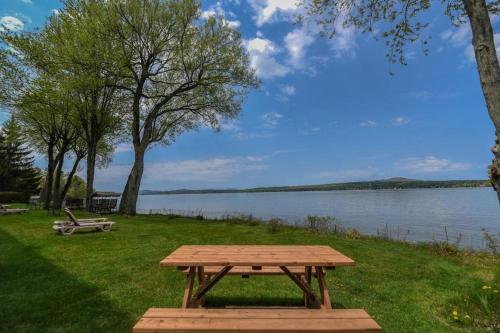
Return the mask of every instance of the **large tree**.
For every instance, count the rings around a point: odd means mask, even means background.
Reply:
[[[311,18],[323,28],[323,32],[334,39],[339,27],[347,28],[353,27],[363,32],[368,32],[372,33],[380,28],[382,29],[382,36],[386,41],[388,48],[387,56],[390,61],[406,64],[405,53],[405,48],[409,45],[417,42],[422,44],[424,52],[428,52],[427,44],[430,37],[427,33],[428,22],[423,17],[426,11],[430,10],[432,5],[443,5],[444,14],[451,18],[454,25],[469,24],[472,32],[472,40],[479,77],[488,112],[496,131],[496,139],[492,151],[494,155],[492,163],[489,168],[489,177],[500,201],[500,68],[494,41],[494,33],[491,21],[491,16],[500,14],[500,0],[442,0],[438,1],[424,0],[301,0],[306,12],[299,19]]]
[[[120,213],[135,214],[139,189],[143,173],[145,152],[153,145],[158,143],[169,144],[182,132],[204,125],[217,126],[219,119],[236,116],[240,111],[243,99],[249,89],[258,86],[258,81],[249,65],[249,60],[239,33],[229,27],[221,17],[215,17],[205,21],[200,19],[200,2],[195,0],[155,0],[147,1],[125,0],[94,1],[87,8],[93,9],[92,18],[98,25],[96,35],[108,45],[107,53],[98,57],[103,60],[102,71],[119,83],[114,86],[126,94],[128,103],[125,117],[129,121],[130,135],[134,150],[134,162],[121,198]]]

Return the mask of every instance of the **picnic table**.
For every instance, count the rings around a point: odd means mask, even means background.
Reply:
[[[160,262],[161,266],[176,267],[180,270],[184,270],[187,274],[187,281],[182,304],[182,308],[195,308],[202,305],[204,296],[212,288],[226,275],[232,271],[236,274],[244,276],[257,274],[264,275],[271,275],[282,274],[287,276],[303,291],[306,306],[310,308],[318,308],[331,309],[331,305],[325,273],[326,269],[333,269],[338,266],[349,266],[354,265],[354,261],[336,250],[328,246],[241,245],[186,245],[180,247]],[[317,279],[320,293],[318,298],[311,285],[313,276]],[[197,276],[199,284],[197,290],[192,290]]]

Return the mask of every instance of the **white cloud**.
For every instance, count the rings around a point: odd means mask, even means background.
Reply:
[[[22,2],[28,4],[32,4],[32,0],[19,0]]]
[[[0,18],[0,31],[4,31],[4,29],[6,29],[12,31],[19,31],[24,29],[24,24],[22,21],[15,17],[11,16],[4,16]]]
[[[301,130],[300,131],[301,134],[306,135],[311,135],[318,134],[321,130],[321,128],[319,127],[308,127]]]
[[[280,121],[284,116],[282,114],[275,112],[270,112],[266,113],[261,116],[262,124],[263,127],[268,129],[272,129],[276,128]]]
[[[260,37],[258,37],[245,41],[245,44],[250,56],[250,61],[251,65],[255,70],[258,77],[263,78],[282,77],[289,73],[290,69],[278,62],[273,56],[280,52],[279,48],[270,40],[263,38],[261,34]]]
[[[296,89],[294,86],[290,85],[282,85],[280,88],[280,92],[277,96],[276,99],[281,102],[285,102],[289,100],[289,97],[294,95],[296,93]]]
[[[290,64],[295,67],[300,68],[304,67],[304,57],[306,52],[306,48],[313,43],[315,39],[303,28],[299,28],[290,32],[286,35],[284,39],[285,45],[287,49],[290,56]]]
[[[402,159],[397,162],[397,166],[402,169],[412,172],[417,173],[428,173],[448,171],[465,170],[469,169],[473,166],[468,163],[454,162],[450,160],[433,156],[426,156],[424,157],[413,157]]]
[[[396,117],[391,120],[391,123],[395,126],[400,126],[405,125],[409,123],[410,123],[410,119],[409,119],[405,117]]]
[[[226,13],[222,6],[222,3],[218,0],[213,6],[209,7],[209,9],[205,11],[202,11],[201,16],[203,19],[207,19],[211,17],[222,17],[223,22],[228,26],[233,29],[236,29],[240,27],[240,21],[236,20],[228,20],[227,21],[226,16],[236,17],[234,13],[230,12],[226,15]]]
[[[352,27],[344,27],[339,20],[335,34],[330,41],[331,49],[333,50],[335,58],[339,59],[346,57],[354,57],[356,53],[357,44],[356,39],[356,30]]]
[[[262,160],[252,160],[252,157],[230,157],[226,158],[214,158],[201,160],[168,161],[162,162],[146,163],[142,181],[145,186],[150,186],[167,181],[175,182],[184,181],[208,181],[213,182],[224,181],[239,174],[263,170],[268,167],[261,163]],[[111,165],[110,167],[96,171],[96,183],[103,184],[109,184],[124,183],[131,169],[131,165]]]
[[[368,121],[364,121],[360,123],[361,128],[362,127],[364,127],[368,128],[377,126],[378,124],[377,122],[370,120],[366,120]]]
[[[59,15],[60,11],[57,9],[52,9],[51,11],[53,15]]]
[[[288,19],[298,8],[298,0],[249,0],[249,3],[256,13],[256,15],[254,18],[257,26],[261,26],[266,23],[273,21],[279,17]]]

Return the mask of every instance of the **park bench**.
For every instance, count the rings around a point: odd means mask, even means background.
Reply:
[[[314,310],[310,309],[214,309],[192,308],[185,309],[175,308],[150,308],[142,317],[133,328],[133,333],[181,333],[219,332],[230,333],[234,332],[253,333],[261,332],[316,333],[352,333],[383,332],[382,328],[363,310],[357,309]]]

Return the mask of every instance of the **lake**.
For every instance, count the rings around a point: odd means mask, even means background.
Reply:
[[[405,239],[411,241],[445,241],[447,233],[450,242],[455,243],[460,238],[459,245],[463,247],[484,248],[485,244],[482,227],[492,233],[500,232],[500,211],[495,192],[490,188],[454,188],[450,189],[363,190],[341,191],[240,193],[196,194],[154,195],[143,195],[139,197],[138,210],[144,213],[171,213],[185,215],[202,215],[209,218],[218,218],[227,215],[252,215],[259,218],[266,219],[277,217],[284,219],[290,224],[297,224],[309,215],[334,216],[343,227],[354,228],[365,234],[375,235],[380,234],[390,234],[391,238]]]

